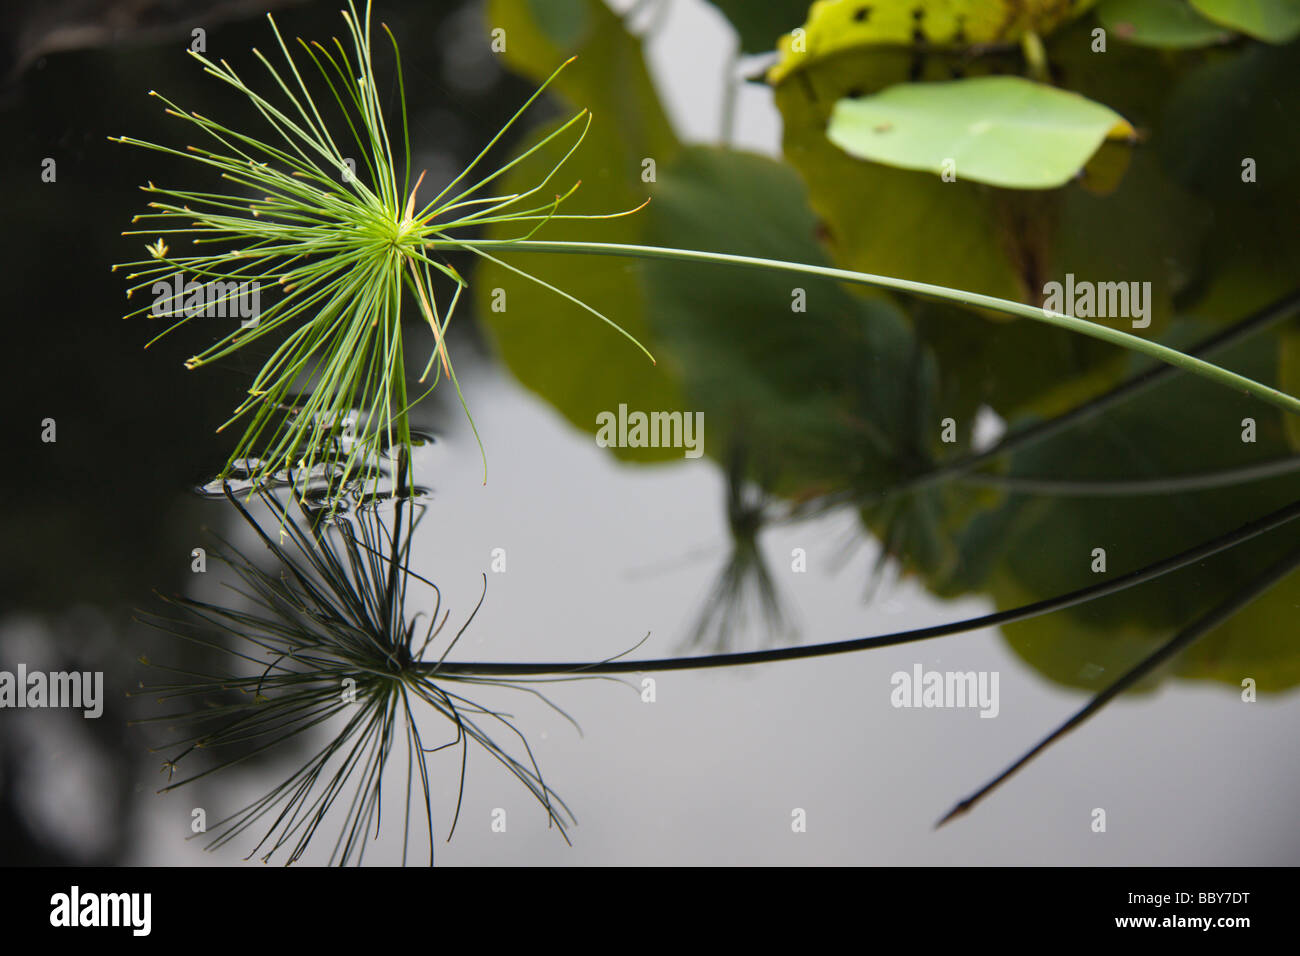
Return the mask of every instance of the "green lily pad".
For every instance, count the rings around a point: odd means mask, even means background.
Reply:
[[[1048,189],[1059,187],[1071,180],[1108,137],[1118,138],[1135,135],[1131,125],[1114,111],[1079,95],[1017,77],[999,76],[968,79],[944,83],[900,84],[869,97],[841,99],[834,107],[827,133],[830,140],[855,157],[907,169],[924,170],[1009,188]]]
[[[843,268],[896,276],[1013,299],[1027,299],[1031,293],[1002,247],[1017,244],[1016,236],[1003,237],[996,223],[997,192],[974,182],[945,183],[933,175],[860,161],[830,142],[825,133],[834,104],[855,90],[880,90],[908,78],[911,59],[907,51],[890,48],[824,58],[799,74],[800,80],[777,86],[774,98],[783,120],[783,149],[786,160],[800,172],[807,184],[810,205],[821,221],[820,233],[832,258]],[[944,75],[950,61],[933,57],[934,78]]]
[[[1256,38],[1279,44],[1288,42],[1300,34],[1300,3],[1295,0],[1191,0],[1192,5],[1208,19]]]
[[[1104,0],[1097,11],[1097,19],[1107,31],[1125,42],[1138,45],[1170,49],[1196,48],[1221,43],[1230,38],[1232,34],[1222,26],[1203,17],[1185,0]]]

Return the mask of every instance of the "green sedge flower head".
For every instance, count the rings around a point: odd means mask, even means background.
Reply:
[[[123,136],[113,140],[192,159],[227,184],[221,192],[146,184],[150,211],[134,218],[149,227],[124,233],[157,239],[145,245],[150,258],[121,265],[133,269],[128,296],[144,287],[154,289],[154,302],[127,315],[167,315],[176,319],[158,338],[192,318],[200,302],[206,307],[231,305],[251,288],[257,290],[259,313],[186,362],[191,369],[215,362],[255,342],[270,343],[273,349],[224,428],[239,420],[245,429],[221,476],[243,470],[254,489],[277,474],[310,476],[331,468],[335,487],[346,487],[349,478],[373,473],[380,456],[396,457],[411,445],[410,409],[446,378],[465,404],[446,343],[446,333],[467,282],[438,252],[456,248],[496,262],[502,261],[474,244],[474,231],[490,224],[517,224],[525,240],[551,219],[597,219],[620,215],[560,215],[557,209],[579,186],[546,195],[551,181],[581,143],[592,117],[583,109],[523,154],[485,175],[477,171],[484,157],[562,70],[558,68],[464,170],[429,199],[423,171],[412,181],[409,130],[397,43],[385,25],[395,55],[401,111],[400,154],[395,152],[378,94],[371,54],[370,7],[361,18],[351,2],[343,13],[351,44],[298,41],[297,59],[268,14],[283,66],[254,50],[274,89],[261,94],[228,63],[190,52],[208,74],[244,94],[268,127],[259,137],[182,108],[154,91],[169,113],[200,134],[199,144],[179,149]],[[537,185],[521,193],[486,196],[488,184],[554,139],[573,136],[572,146]],[[435,346],[419,380],[424,392],[408,395],[402,325],[403,308],[413,308],[432,330]],[[342,121],[331,127],[305,81],[309,62]],[[521,270],[501,264],[587,309],[629,338],[614,322],[574,298]],[[433,277],[438,276],[452,291],[441,307]],[[347,442],[336,440],[351,415]],[[274,301],[262,307],[263,290]]]

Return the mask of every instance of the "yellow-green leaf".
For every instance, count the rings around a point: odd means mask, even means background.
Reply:
[[[780,38],[777,47],[781,57],[768,73],[768,81],[776,86],[801,69],[833,54],[868,46],[910,46],[921,42],[928,48],[986,47],[1016,43],[1029,31],[1041,36],[1094,7],[1096,0],[1062,3],[1057,0],[917,0],[907,3],[875,0],[817,0],[811,7],[805,25]]]
[[[1109,108],[1074,93],[1014,76],[974,78],[944,83],[899,84],[872,96],[839,100],[833,111],[827,133],[830,140],[855,157],[903,168],[930,171],[951,181],[967,179],[1010,188],[1047,189],[1061,186],[1074,177],[1105,140],[1135,135],[1129,123]]]

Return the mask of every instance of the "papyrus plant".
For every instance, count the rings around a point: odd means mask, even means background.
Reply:
[[[579,184],[555,191],[551,185],[592,120],[582,109],[526,152],[485,173],[483,159],[555,77],[549,78],[460,174],[446,184],[425,186],[423,172],[413,178],[399,55],[397,61],[401,140],[397,151],[379,99],[372,56],[369,3],[362,18],[350,1],[344,15],[351,45],[298,42],[296,58],[271,19],[283,66],[253,50],[270,77],[265,96],[226,63],[192,53],[207,73],[246,96],[267,127],[253,134],[186,110],[157,93],[170,114],[199,134],[199,142],[179,149],[124,136],[115,141],[192,159],[224,181],[223,191],[144,185],[154,199],[129,234],[156,238],[146,259],[132,263],[130,295],[179,272],[195,282],[267,283],[281,291],[252,327],[234,329],[186,363],[199,368],[263,339],[275,345],[229,421],[245,425],[222,476],[244,469],[252,487],[289,470],[309,481],[320,467],[330,468],[333,486],[342,488],[375,456],[410,447],[410,409],[445,377],[460,391],[445,334],[467,282],[441,255],[454,249],[496,262],[576,303],[630,338],[615,322],[563,291],[496,257],[517,252],[609,255],[694,261],[815,276],[953,301],[1055,325],[1139,352],[1249,393],[1291,413],[1300,413],[1300,399],[1140,336],[1018,302],[913,281],[813,265],[693,250],[596,242],[550,242],[532,237],[552,218],[599,219],[628,214],[570,215],[557,211]],[[502,174],[555,139],[568,136],[574,142],[538,184],[522,192],[491,195],[490,185]],[[433,332],[435,346],[420,380],[428,389],[414,396],[407,393],[402,317],[413,306]],[[518,226],[518,235],[508,239],[479,239],[477,227],[502,223]],[[341,455],[321,452],[340,445],[334,439],[351,412],[356,425]],[[324,94],[317,103],[304,72]],[[436,293],[435,275],[450,295]],[[351,153],[362,159],[354,176]],[[151,302],[130,315],[153,311]]]
[[[191,52],[207,73],[244,94],[269,127],[270,136],[248,134],[183,108],[155,91],[169,114],[199,133],[199,144],[179,149],[124,136],[113,140],[192,159],[218,173],[231,192],[210,192],[148,184],[142,189],[156,198],[134,222],[150,224],[125,234],[159,237],[146,247],[150,258],[131,263],[129,296],[177,274],[219,289],[253,282],[279,288],[280,296],[250,327],[237,327],[185,363],[192,369],[211,363],[262,339],[279,341],[228,422],[246,423],[225,473],[241,466],[254,486],[289,467],[308,479],[321,466],[333,467],[336,486],[345,486],[376,454],[410,446],[409,410],[445,377],[461,392],[444,336],[467,282],[434,248],[465,246],[456,237],[490,223],[517,223],[524,238],[550,218],[605,219],[556,212],[577,186],[546,194],[563,161],[526,193],[492,196],[487,187],[510,168],[558,137],[572,136],[571,156],[592,120],[583,109],[527,152],[489,172],[479,171],[485,156],[551,82],[544,83],[462,172],[431,196],[422,171],[412,182],[410,142],[396,41],[401,112],[400,156],[395,153],[376,90],[368,6],[363,20],[350,2],[346,20],[351,45],[298,42],[296,57],[269,16],[283,66],[254,51],[279,93],[273,100],[258,92],[228,64]],[[404,302],[413,304],[433,332],[436,346],[419,381],[431,380],[421,395],[407,394],[402,323]],[[332,131],[303,76],[309,61],[345,128]],[[163,312],[179,316],[161,335],[189,320],[176,293],[165,296]],[[328,455],[346,421],[352,429],[345,454]],[[440,308],[434,275],[450,281],[450,296]],[[159,311],[152,301],[126,317]],[[587,308],[621,333],[616,323]]]

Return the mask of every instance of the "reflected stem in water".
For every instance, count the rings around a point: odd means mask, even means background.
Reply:
[[[1168,641],[1095,696],[1089,703],[1020,758],[973,794],[957,803],[935,826],[940,827],[969,810],[1049,746],[1102,709],[1105,705],[1232,617],[1251,602],[1260,597],[1300,566],[1300,549],[1295,549],[1284,558],[1272,565],[1245,588],[1231,596],[1184,628]]]
[[[442,662],[431,666],[435,673],[516,676],[547,674],[608,674],[697,669],[768,663],[846,653],[877,647],[898,645],[1018,622],[1096,600],[1166,575],[1280,527],[1300,517],[1300,500],[1228,533],[1115,578],[1023,606],[960,621],[911,630],[834,642],[756,651],[631,661],[616,658],[591,663],[461,662]]]

